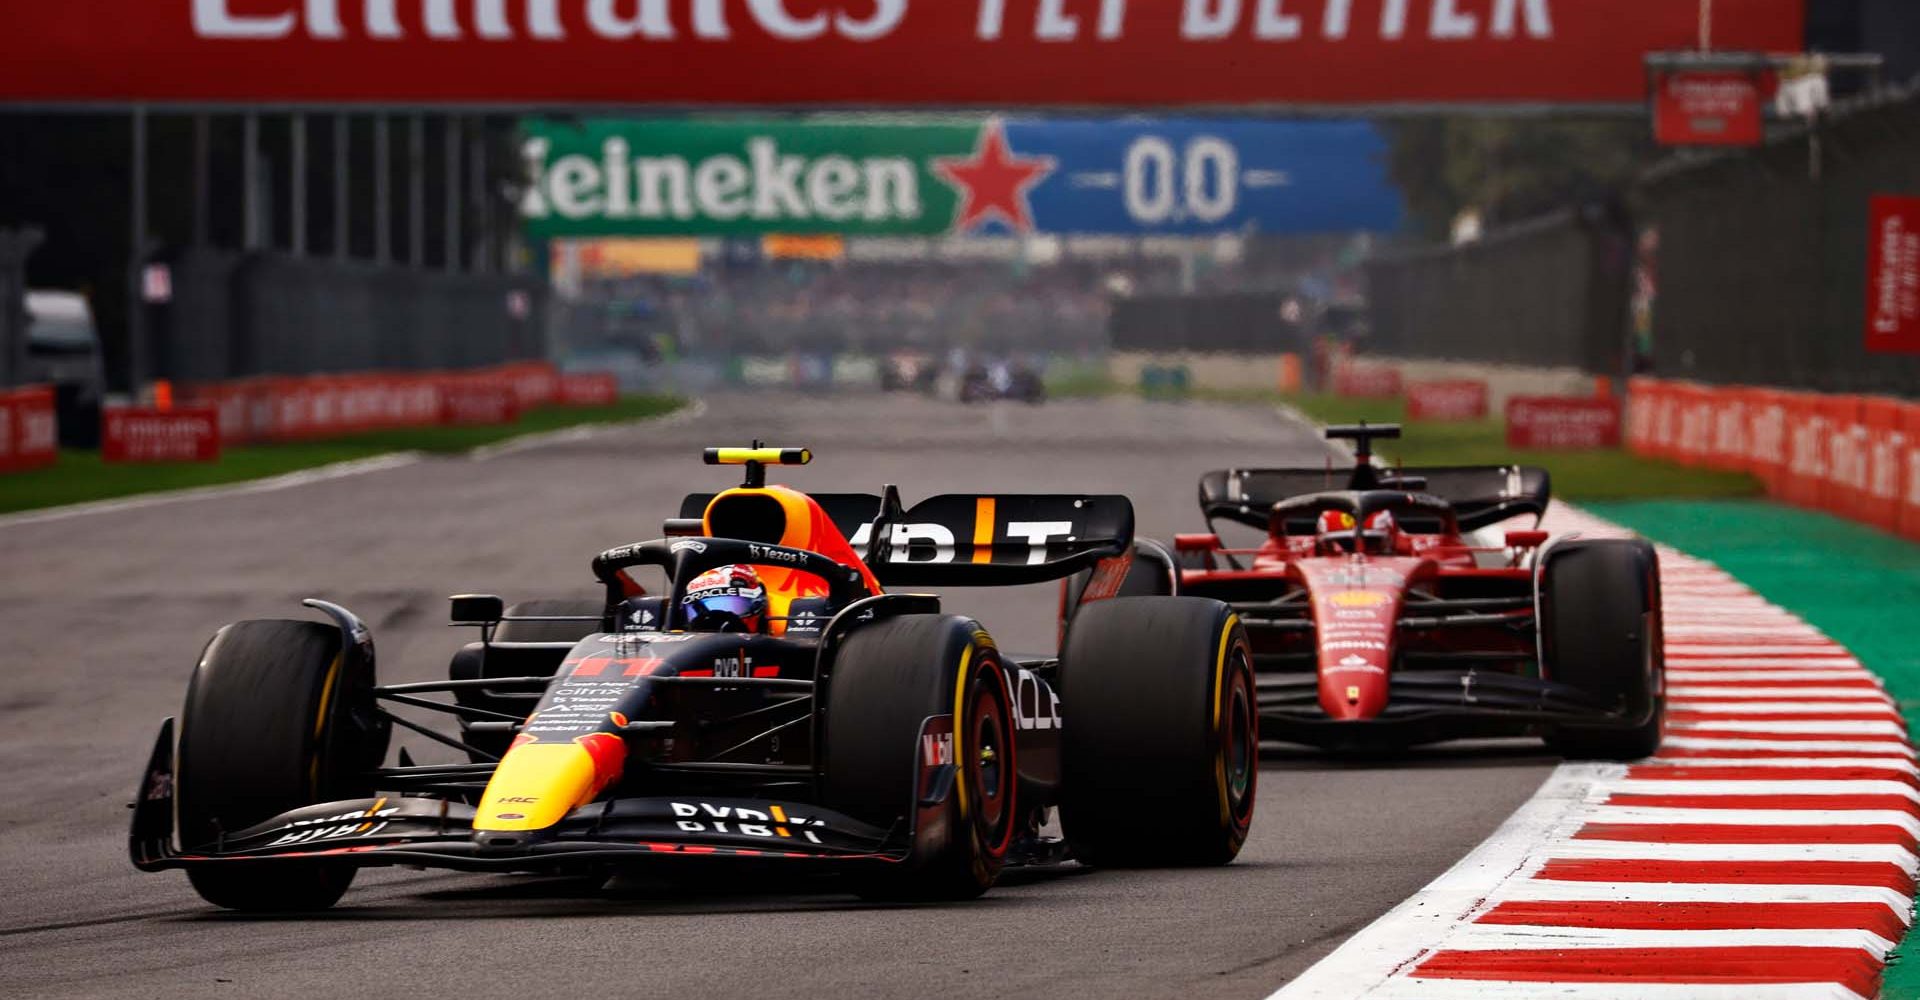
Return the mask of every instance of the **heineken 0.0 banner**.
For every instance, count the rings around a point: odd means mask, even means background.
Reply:
[[[529,237],[788,234],[929,235],[953,233],[1196,234],[1227,231],[1277,233],[1392,231],[1401,225],[1402,199],[1385,174],[1386,145],[1372,125],[1349,122],[1278,122],[1244,119],[798,119],[529,120],[523,125],[529,184],[522,208]]]

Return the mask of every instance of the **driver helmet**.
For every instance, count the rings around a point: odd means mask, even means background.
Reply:
[[[720,631],[761,632],[766,624],[767,606],[766,591],[757,572],[747,565],[727,565],[703,572],[690,583],[682,602],[687,628],[698,631]]]
[[[1334,554],[1354,551],[1356,522],[1351,514],[1341,510],[1325,510],[1318,515],[1316,523],[1316,547],[1321,554]]]
[[[1381,510],[1369,515],[1364,524],[1361,539],[1368,552],[1380,554],[1390,554],[1396,551],[1398,544],[1398,529],[1396,520],[1390,511]]]

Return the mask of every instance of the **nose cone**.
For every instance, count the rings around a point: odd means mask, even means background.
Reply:
[[[1319,687],[1319,702],[1329,718],[1338,721],[1371,719],[1377,717],[1386,706],[1388,691],[1385,669],[1368,663],[1364,667],[1322,669]]]
[[[594,733],[563,743],[517,742],[502,759],[486,789],[474,820],[474,830],[486,842],[484,835],[491,832],[538,831],[555,825],[575,808],[591,801],[621,775],[626,751],[624,741],[612,734]]]

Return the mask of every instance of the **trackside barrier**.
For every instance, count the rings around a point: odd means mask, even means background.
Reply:
[[[227,445],[325,439],[354,433],[449,424],[499,424],[515,422],[526,409],[547,405],[608,405],[618,400],[618,379],[607,373],[562,374],[548,362],[530,360],[462,372],[360,373],[301,376],[262,376],[179,387],[179,395],[184,404],[210,406],[217,415],[220,440]]]
[[[1487,416],[1489,403],[1489,386],[1484,380],[1437,380],[1409,383],[1406,387],[1406,414],[1408,422],[1423,421],[1462,421],[1483,419]]]
[[[140,407],[107,407],[102,414],[101,456],[104,463],[203,462],[218,461],[220,451],[219,412],[215,406],[201,404],[164,409]]]
[[[1397,398],[1402,395],[1402,376],[1399,368],[1384,364],[1363,362],[1347,358],[1336,362],[1332,379],[1334,393],[1339,396],[1356,398],[1383,399]]]
[[[1541,396],[1516,396],[1508,397],[1505,408],[1507,447],[1519,449],[1581,450],[1619,447],[1621,441],[1621,410],[1618,401],[1608,398]]]
[[[10,390],[0,390],[0,474],[42,468],[53,464],[57,460],[58,437],[54,390],[46,386],[33,386]]]
[[[1920,539],[1920,404],[1884,397],[1794,392],[1738,386],[1719,386],[1642,377],[1629,382],[1628,448],[1634,453],[1684,464],[1751,473],[1777,499]]]

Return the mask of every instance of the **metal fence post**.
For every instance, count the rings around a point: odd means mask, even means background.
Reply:
[[[146,109],[142,106],[134,106],[131,117],[131,176],[127,300],[127,372],[128,390],[137,396],[148,374],[143,273],[146,254],[148,204],[147,175],[148,142]]]
[[[482,117],[474,120],[469,140],[469,197],[473,215],[473,225],[469,227],[471,251],[469,259],[469,269],[476,273],[486,273],[492,269],[490,242],[493,237],[488,188],[490,181],[487,166],[486,138],[487,130],[486,118]]]
[[[376,113],[373,119],[374,137],[374,258],[376,263],[384,265],[392,259],[391,208],[391,142],[388,118],[385,114]]]
[[[259,117],[251,112],[243,115],[242,192],[243,224],[242,248],[249,251],[258,250],[263,245],[259,186]]]
[[[350,119],[345,113],[338,113],[333,116],[332,168],[333,172],[332,212],[333,230],[333,255],[336,260],[344,261],[349,257],[350,215],[349,159]]]
[[[415,270],[423,268],[425,263],[424,242],[424,118],[416,112],[409,121],[408,154],[408,212],[409,234],[408,261]]]
[[[290,139],[290,251],[295,258],[304,257],[307,251],[307,126],[305,114],[295,112],[289,117]]]
[[[443,117],[444,139],[444,230],[443,267],[450,273],[457,273],[462,269],[461,222],[460,218],[462,185],[461,163],[461,118],[453,115]]]
[[[191,242],[196,247],[207,247],[211,241],[210,168],[210,115],[200,112],[193,118],[193,154],[192,169],[193,217]]]

